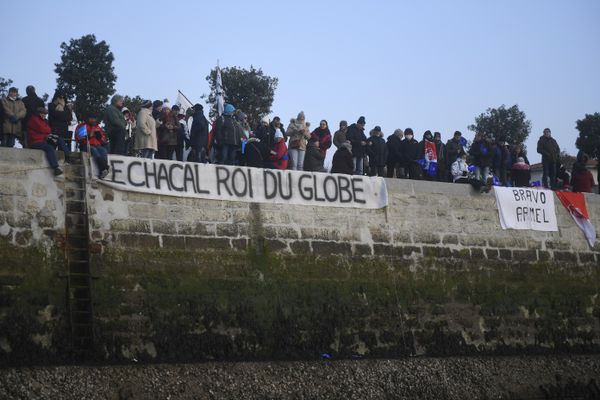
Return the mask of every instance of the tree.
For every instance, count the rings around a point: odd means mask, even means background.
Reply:
[[[576,128],[579,132],[579,136],[576,142],[576,146],[578,149],[583,151],[591,157],[596,159],[600,158],[600,113],[597,112],[593,114],[586,114],[584,118],[576,121]]]
[[[2,77],[0,77],[0,97],[4,96],[8,94],[8,90],[12,84],[14,82],[10,79],[6,79]]]
[[[525,113],[519,110],[518,105],[514,105],[508,109],[503,105],[498,108],[488,108],[485,113],[481,114],[475,118],[475,124],[469,126],[468,129],[475,132],[482,132],[488,137],[498,140],[503,140],[511,144],[523,144],[531,132],[531,122],[526,119]]]
[[[124,95],[124,107],[128,108],[134,117],[135,116],[136,116],[139,111],[144,100],[141,96],[138,95],[134,97],[131,97],[126,95],[125,97]]]
[[[233,105],[248,115],[248,121],[251,127],[256,126],[262,117],[269,114],[274,100],[274,94],[278,84],[278,79],[264,74],[262,70],[250,66],[249,70],[238,67],[229,67],[221,70],[222,81],[225,91],[225,101]],[[203,96],[211,106],[209,116],[214,119],[217,115],[216,106],[216,80],[217,70],[215,67],[206,78],[209,83],[211,90],[211,94]]]
[[[60,46],[62,54],[60,63],[55,64],[55,71],[58,75],[57,82],[57,89],[64,92],[68,99],[75,99],[75,110],[79,119],[83,119],[90,113],[101,114],[110,96],[115,93],[114,86],[117,78],[115,74],[113,65],[114,57],[105,41],[97,42],[95,35],[89,34],[77,39],[71,39],[68,44],[64,42]]]

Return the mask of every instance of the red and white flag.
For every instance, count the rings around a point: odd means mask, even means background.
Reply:
[[[596,231],[594,227],[590,222],[585,200],[583,193],[565,192],[556,191],[555,193],[563,205],[569,212],[573,219],[583,232],[588,242],[590,247],[594,246],[596,238]]]

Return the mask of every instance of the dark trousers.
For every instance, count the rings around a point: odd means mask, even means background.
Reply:
[[[30,146],[31,149],[36,149],[44,151],[47,160],[51,167],[51,168],[55,169],[59,167],[58,163],[55,146],[51,145],[46,142],[40,142]],[[57,144],[58,148],[64,152],[65,156],[70,155],[70,150],[67,146],[62,138],[59,138]]]
[[[236,163],[236,158],[238,146],[235,145],[225,144],[221,146],[221,155],[220,159],[222,164],[227,165],[235,165]]]
[[[4,134],[3,136],[2,134],[1,146],[3,147],[7,147],[11,148],[14,147],[16,138],[14,135],[10,134]]]
[[[163,145],[159,144],[158,147],[158,153],[157,158],[160,159],[168,160],[172,160],[173,155],[176,151],[177,145]]]
[[[542,159],[543,174],[542,179],[542,184],[544,188],[556,189],[556,179],[558,164],[557,162]],[[548,179],[551,181],[548,183]]]
[[[207,152],[205,147],[198,146],[193,146],[192,145],[190,154],[191,156],[191,161],[202,163],[206,163],[207,161]]]
[[[127,155],[126,143],[125,138],[126,131],[123,129],[112,129],[108,134],[110,141],[110,154],[123,155]]]
[[[369,167],[369,176],[378,176],[383,177],[385,176],[384,171],[385,167],[383,166],[379,166],[373,165]]]

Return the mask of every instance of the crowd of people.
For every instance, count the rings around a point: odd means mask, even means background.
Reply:
[[[385,140],[381,127],[375,126],[367,133],[365,116],[360,116],[355,123],[340,121],[338,129],[332,134],[327,120],[321,120],[316,128],[312,129],[303,112],[291,119],[286,129],[279,117],[269,118],[265,116],[256,127],[251,127],[246,114],[231,104],[225,104],[222,115],[210,124],[200,103],[187,110],[161,101],[144,100],[136,116],[125,107],[123,97],[115,94],[102,115],[88,115],[73,130],[69,130],[73,117],[73,107],[62,93],[56,92],[47,108],[32,86],[27,86],[27,96],[21,99],[16,88],[10,88],[7,96],[3,98],[1,110],[2,146],[13,147],[17,139],[24,147],[43,150],[56,176],[62,174],[57,158],[56,149],[64,151],[67,160],[74,140],[79,151],[89,151],[98,166],[99,177],[104,178],[109,172],[108,154],[112,154],[184,161],[185,150],[189,150],[185,161],[229,165],[246,165],[251,167],[326,172],[325,160],[328,152],[334,151],[330,173],[378,176],[470,184],[480,191],[488,191],[492,185],[532,187],[530,164],[522,143],[510,145],[500,138],[494,139],[478,131],[469,147],[459,130],[444,144],[441,133],[426,130],[419,142],[411,128],[397,129]],[[541,187],[591,193],[594,184],[593,176],[586,167],[589,157],[580,150],[570,176],[561,162],[560,147],[547,127],[537,143],[537,152],[541,154],[543,171]]]

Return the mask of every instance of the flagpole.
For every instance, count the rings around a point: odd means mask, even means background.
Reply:
[[[187,97],[188,96],[184,96],[186,95],[178,89],[178,91],[192,106],[195,104],[191,102]]]

